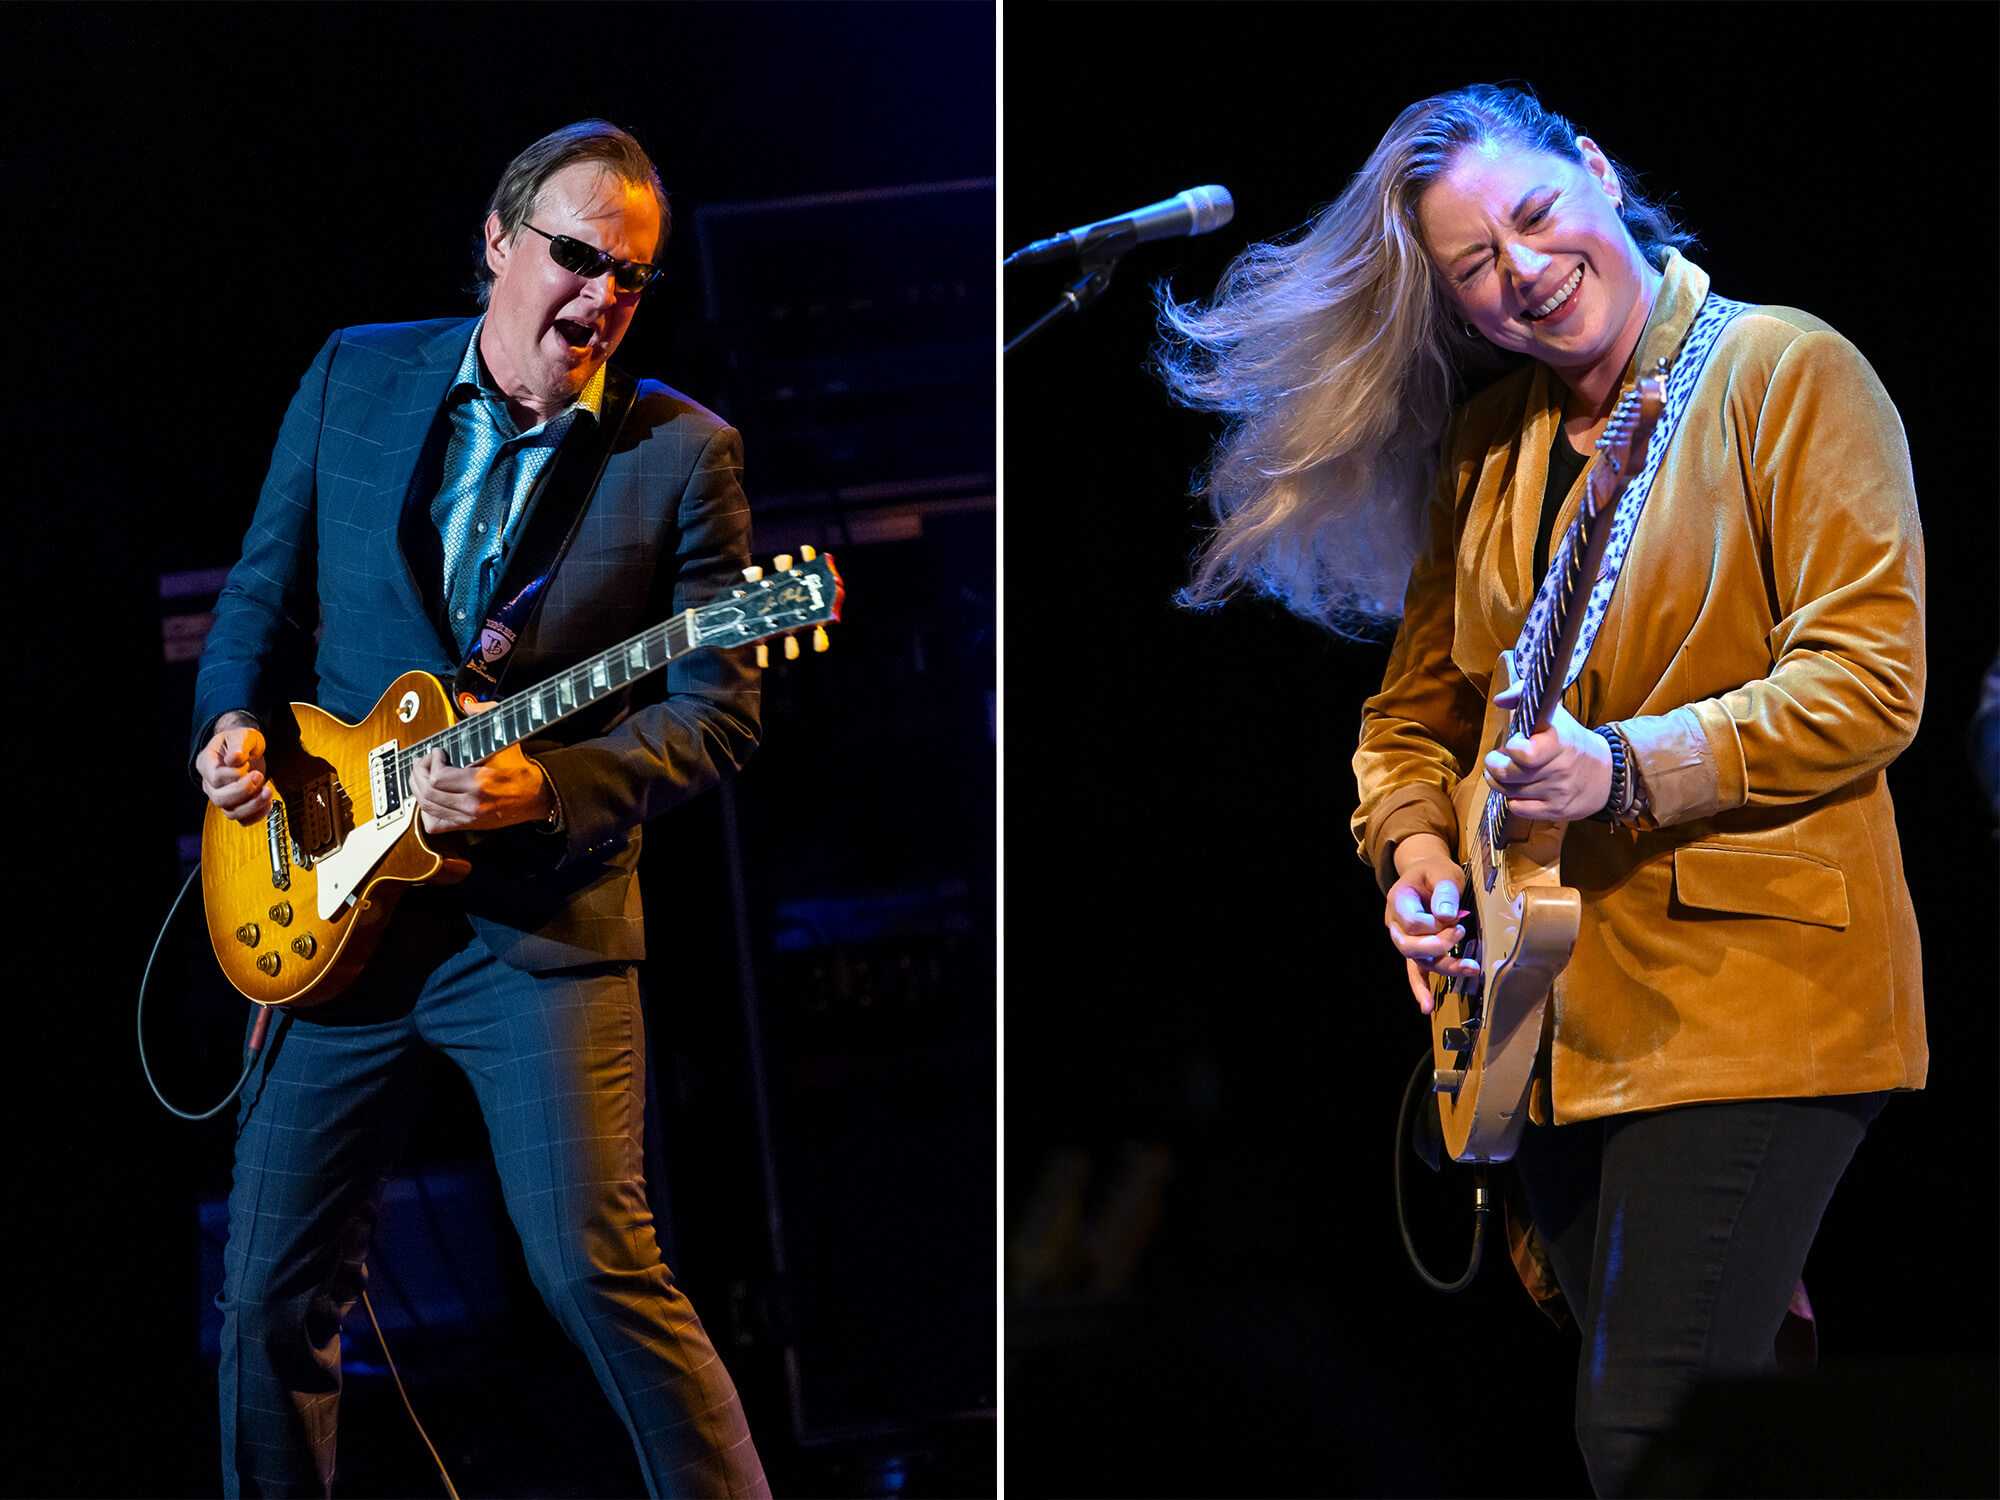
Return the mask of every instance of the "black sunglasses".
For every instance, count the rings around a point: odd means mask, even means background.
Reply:
[[[662,269],[653,265],[618,259],[594,247],[566,235],[552,235],[524,222],[523,227],[549,240],[549,252],[552,260],[562,269],[590,280],[610,272],[615,287],[621,292],[632,293],[643,292]]]

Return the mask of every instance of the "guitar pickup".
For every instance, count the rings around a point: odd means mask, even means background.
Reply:
[[[379,828],[394,820],[402,807],[403,799],[402,775],[398,763],[398,742],[393,740],[371,751],[369,758],[370,795],[375,825]]]
[[[348,800],[335,777],[329,772],[308,782],[297,800],[297,810],[293,819],[292,844],[299,866],[307,869],[338,846],[344,836],[349,819],[344,815]]]

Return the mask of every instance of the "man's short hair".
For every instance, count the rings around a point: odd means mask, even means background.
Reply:
[[[498,213],[506,238],[517,238],[547,180],[566,168],[582,162],[596,162],[623,182],[651,190],[659,206],[661,222],[659,240],[651,255],[656,263],[671,230],[671,208],[655,166],[637,140],[628,132],[602,119],[588,119],[552,132],[526,148],[509,163],[493,193],[476,238],[474,292],[481,307],[487,306],[494,274],[486,260],[484,227],[487,216]]]

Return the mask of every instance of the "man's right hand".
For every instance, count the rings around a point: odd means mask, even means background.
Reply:
[[[249,824],[268,816],[273,801],[265,770],[265,738],[249,715],[233,711],[218,717],[214,736],[196,757],[195,768],[204,793],[226,816],[240,824]]]

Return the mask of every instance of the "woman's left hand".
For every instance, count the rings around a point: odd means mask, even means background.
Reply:
[[[1612,787],[1611,749],[1603,736],[1584,726],[1558,704],[1550,727],[1531,736],[1515,735],[1483,759],[1487,782],[1505,797],[1512,813],[1533,820],[1568,822],[1590,817],[1603,809]],[[1495,698],[1496,706],[1513,707],[1522,689],[1517,682]]]

